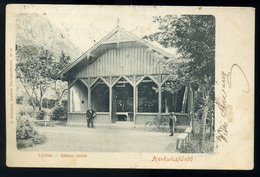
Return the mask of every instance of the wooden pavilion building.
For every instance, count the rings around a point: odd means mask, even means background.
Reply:
[[[153,51],[158,53],[167,58],[172,58],[174,56],[121,28],[117,27],[100,41],[92,47],[76,60],[58,74],[56,78],[68,82],[68,123],[86,123],[86,109],[91,106],[97,113],[97,117],[95,121],[101,123],[107,123],[128,122],[129,124],[138,125],[144,124],[148,121],[153,119],[156,115],[169,117],[169,112],[175,112],[179,123],[185,125],[190,125],[190,116],[193,108],[192,93],[191,87],[185,86],[177,92],[172,93],[163,89],[167,83],[169,76],[158,63],[151,53]]]

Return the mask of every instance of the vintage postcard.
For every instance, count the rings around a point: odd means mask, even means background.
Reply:
[[[95,168],[178,169],[236,169],[249,170],[254,168],[254,76],[255,28],[255,9],[248,7],[196,7],[118,6],[56,5],[35,5],[11,4],[6,6],[6,115],[7,141],[6,164],[10,167],[50,167]]]

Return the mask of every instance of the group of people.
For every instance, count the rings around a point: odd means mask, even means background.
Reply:
[[[88,128],[90,128],[90,125],[93,129],[94,128],[94,124],[93,121],[96,116],[96,112],[90,107],[89,107],[86,113],[87,123]],[[170,116],[169,122],[170,132],[170,136],[173,136],[174,132],[175,125],[177,121],[177,119],[173,111],[172,113],[171,111]]]

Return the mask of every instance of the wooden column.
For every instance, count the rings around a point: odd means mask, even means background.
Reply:
[[[109,108],[110,120],[112,124],[112,105],[113,107],[112,102],[112,90],[113,92],[112,87],[112,77],[110,77],[109,93]]]
[[[181,113],[185,113],[186,109],[187,102],[188,92],[188,88],[186,84],[185,89],[185,91],[183,97],[182,109]]]
[[[161,117],[162,109],[162,87],[161,89],[162,85],[162,76],[163,75],[159,74],[158,87],[158,112]]]
[[[137,113],[136,107],[138,106],[136,106],[138,98],[137,96],[136,98],[136,90],[138,87],[137,83],[136,82],[136,75],[134,75],[133,86],[133,120],[135,125],[136,123],[136,111]]]
[[[134,85],[133,88],[133,119],[135,125],[136,110],[136,85]]]
[[[70,122],[70,101],[71,103],[70,96],[70,84],[68,80],[68,122]]]
[[[86,87],[88,88],[88,109],[91,105],[91,86]]]
[[[158,95],[158,111],[161,116],[162,110],[162,93],[161,84],[159,84],[158,87],[159,88]]]
[[[135,92],[133,93],[134,99],[134,124],[136,124],[136,115],[138,111],[138,85],[135,85],[133,91]]]

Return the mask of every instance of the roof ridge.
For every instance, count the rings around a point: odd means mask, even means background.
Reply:
[[[130,37],[135,39],[138,42],[152,49],[165,56],[169,58],[175,58],[175,56],[174,56],[168,52],[165,51],[143,39],[128,31],[118,26],[115,28],[109,33],[105,36],[98,42],[90,48],[79,57],[71,63],[65,68],[61,71],[55,76],[56,79],[61,78],[61,76],[68,72],[70,70],[80,62],[86,58],[86,57],[89,58],[91,52],[97,48],[103,43],[109,39],[115,34],[118,32],[126,33],[124,34],[126,35],[130,35]]]

